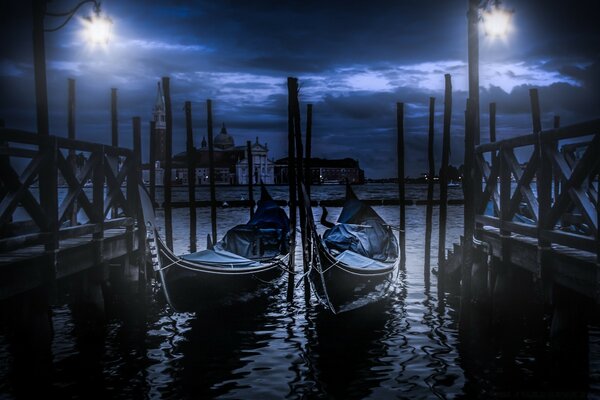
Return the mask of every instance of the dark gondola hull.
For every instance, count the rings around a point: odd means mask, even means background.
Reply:
[[[388,294],[392,285],[396,264],[391,264],[388,270],[368,275],[363,272],[354,270],[352,266],[337,262],[324,246],[318,245],[322,274],[316,267],[311,270],[310,278],[313,284],[313,290],[322,304],[336,313],[346,312],[384,299]]]
[[[303,185],[300,185],[306,210],[306,222],[310,237],[311,259],[310,279],[314,292],[320,303],[336,314],[356,309],[380,301],[388,296],[393,286],[393,282],[400,263],[400,251],[398,243],[390,228],[372,208],[358,200],[349,185],[346,186],[346,202],[338,219],[338,223],[352,225],[361,228],[379,226],[379,236],[371,236],[368,240],[375,239],[374,247],[367,241],[364,248],[377,249],[376,253],[377,257],[368,257],[351,247],[346,249],[352,252],[339,254],[339,260],[332,254],[325,243],[326,234],[335,229],[335,225],[322,219],[321,223],[330,228],[322,238],[318,235],[310,206],[310,200]],[[342,229],[336,233],[342,240],[343,248],[348,243],[356,244],[356,238],[352,237],[345,242],[346,236]],[[386,262],[378,261],[379,258],[386,258]],[[350,265],[345,262],[350,262],[355,265]]]
[[[275,289],[273,285],[283,273],[281,261],[284,257],[277,261],[266,263],[262,266],[247,272],[230,270],[218,271],[212,268],[188,262],[172,254],[165,246],[160,244],[161,265],[168,266],[162,273],[161,278],[165,295],[171,306],[178,311],[197,311],[246,303],[270,295]]]

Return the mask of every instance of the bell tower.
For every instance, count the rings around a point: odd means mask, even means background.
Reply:
[[[153,120],[155,124],[154,149],[155,147],[156,160],[163,164],[165,160],[166,146],[166,124],[165,117],[166,119],[164,96],[160,82],[158,82],[156,100],[153,109]]]

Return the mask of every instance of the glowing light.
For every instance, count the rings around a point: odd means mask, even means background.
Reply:
[[[503,10],[498,7],[494,7],[489,11],[485,11],[482,13],[483,23],[485,34],[493,38],[502,38],[506,36],[510,29],[510,23],[512,15],[510,11]]]
[[[112,25],[112,20],[107,17],[103,17],[99,15],[94,15],[80,19],[83,25],[83,35],[86,41],[93,47],[98,45],[106,47],[110,41]]]

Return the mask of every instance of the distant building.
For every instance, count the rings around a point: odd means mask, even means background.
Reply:
[[[262,181],[266,184],[271,184],[275,183],[274,174],[274,162],[268,159],[268,145],[260,143],[258,137],[251,146],[253,164],[252,173],[248,172],[247,145],[235,146],[234,138],[228,134],[225,124],[223,124],[220,133],[213,139],[214,157],[215,184],[243,185],[248,184],[250,175],[256,185]],[[200,148],[195,150],[195,172],[196,184],[202,185],[209,184],[209,154],[207,140],[203,137]],[[188,184],[187,153],[182,152],[175,155],[172,160],[171,181],[176,184]],[[162,185],[164,173],[163,165],[157,160],[156,167],[156,185]],[[143,179],[149,182],[149,165],[144,165]]]
[[[334,159],[310,158],[311,180],[311,184],[335,184],[348,182],[352,184],[363,184],[365,181],[364,172],[360,167],[358,161],[350,158],[338,159]],[[283,158],[275,161],[275,183],[288,184],[288,158]]]
[[[246,142],[236,147],[234,138],[227,131],[224,122],[220,132],[213,140],[214,154],[215,184],[235,184],[246,185],[251,178],[256,185],[262,181],[266,184],[275,184],[275,162],[268,158],[268,143],[260,144],[258,136],[251,146],[253,169],[249,172]],[[166,158],[166,112],[164,94],[160,83],[158,81],[156,99],[152,109],[152,119],[155,124],[153,135],[150,139],[155,155],[156,184],[160,186],[164,181],[164,165]],[[209,184],[209,167],[208,146],[206,138],[202,138],[201,147],[196,149],[195,156],[195,168],[196,184]],[[173,156],[172,160],[171,181],[176,184],[188,184],[187,153],[182,152]],[[145,182],[149,182],[149,164],[143,164],[142,169],[142,177]]]
[[[166,113],[164,97],[160,82],[158,82],[156,101],[154,105],[152,114],[155,124],[154,137],[150,139],[154,142],[155,156],[155,160],[164,164],[166,152]]]

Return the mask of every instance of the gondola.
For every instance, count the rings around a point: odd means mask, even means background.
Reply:
[[[170,305],[177,311],[192,311],[247,302],[271,290],[273,281],[277,279],[284,271],[288,256],[289,220],[283,209],[272,199],[265,187],[261,185],[261,196],[255,213],[248,223],[231,228],[221,240],[205,250],[185,255],[175,255],[161,239],[156,228],[152,203],[144,188],[140,189],[149,246],[153,262],[153,267],[160,279],[165,296]]]
[[[400,263],[400,248],[392,229],[371,207],[358,199],[347,183],[345,203],[336,224],[331,223],[322,218],[321,223],[328,227],[322,236],[318,236],[310,207],[306,208],[307,229],[311,239],[309,245],[310,269],[309,275],[313,291],[321,304],[336,314],[356,309],[380,301],[388,295],[393,284],[393,280]],[[303,186],[304,205],[311,204]]]

